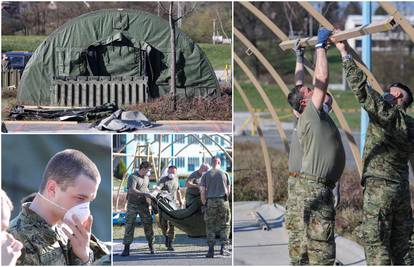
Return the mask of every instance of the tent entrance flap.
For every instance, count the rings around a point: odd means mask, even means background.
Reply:
[[[147,55],[152,48],[144,42],[136,41],[134,39],[128,38],[124,33],[119,32],[111,36],[93,43],[87,49],[87,59],[90,75],[95,76],[116,76],[120,75],[129,76],[147,76],[146,69],[148,56]]]

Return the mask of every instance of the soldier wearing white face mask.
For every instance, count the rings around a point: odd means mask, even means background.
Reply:
[[[168,175],[160,178],[156,187],[160,190],[164,190],[170,193],[173,202],[176,202],[173,204],[179,203],[180,207],[182,206],[182,199],[181,194],[179,188],[179,183],[178,178],[176,174],[177,170],[176,166],[170,166],[168,169]],[[172,244],[174,240],[175,234],[174,229],[174,225],[164,217],[160,213],[160,223],[161,229],[165,238],[165,245],[169,251],[174,251]]]
[[[94,254],[90,247],[91,229],[93,220],[89,210],[89,202],[95,199],[101,179],[99,172],[95,164],[85,155],[80,151],[68,149],[54,155],[49,161],[43,175],[43,179],[38,192],[32,202],[24,203],[20,214],[11,221],[8,231],[18,240],[23,243],[22,256],[17,260],[17,265],[90,265],[94,260]],[[68,227],[62,227],[62,223]]]

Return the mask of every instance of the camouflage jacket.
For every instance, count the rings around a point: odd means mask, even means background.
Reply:
[[[414,119],[406,114],[406,110],[400,106],[393,106],[384,101],[382,96],[377,92],[371,88],[367,82],[367,78],[361,69],[359,69],[353,60],[346,60],[343,64],[347,80],[352,90],[356,96],[362,108],[366,110],[368,114],[370,122],[366,134],[366,138],[363,156],[363,167],[362,184],[363,186],[367,177],[380,178],[396,182],[407,182],[409,174],[408,162],[414,151]]]
[[[12,220],[7,231],[10,233],[18,240],[23,243],[22,254],[17,261],[17,265],[53,265],[57,266],[68,265],[82,265],[82,261],[78,257],[73,254],[70,243],[62,230],[62,226],[59,225],[51,226],[40,216],[29,208],[31,203],[30,202],[22,204],[22,210],[17,217]],[[89,262],[84,265],[90,265],[93,262]]]

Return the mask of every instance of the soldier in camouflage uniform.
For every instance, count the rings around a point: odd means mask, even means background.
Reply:
[[[285,226],[288,232],[289,238],[288,246],[290,259],[292,265],[303,265],[308,264],[308,260],[306,246],[306,241],[304,238],[303,206],[297,203],[303,202],[302,196],[305,194],[299,185],[296,173],[300,173],[301,169],[303,152],[297,134],[297,122],[300,115],[297,111],[293,109],[293,121],[294,126],[291,138],[288,165],[289,172],[288,185],[288,199],[286,205],[285,222]],[[304,83],[304,67],[303,63],[304,57],[304,48],[297,43],[295,48],[296,56],[295,79],[295,85],[302,87]]]
[[[151,255],[155,253],[154,246],[153,247],[154,241],[153,222],[149,207],[149,203],[148,199],[150,198],[149,189],[149,177],[151,174],[151,167],[150,163],[145,161],[140,164],[139,171],[134,174],[131,174],[128,178],[127,207],[125,230],[123,242],[124,246],[124,249],[120,256],[129,256],[130,248],[130,244],[133,243],[136,218],[138,214],[144,227],[145,236],[148,244]]]
[[[207,163],[203,163],[199,168],[199,169],[190,174],[186,182],[186,189],[187,187],[186,194],[186,207],[189,207],[194,200],[200,198],[200,190],[199,190],[201,178],[203,174],[207,172],[209,170],[209,166]]]
[[[180,207],[182,206],[182,202],[181,193],[179,189],[179,182],[178,178],[176,174],[177,170],[176,166],[169,166],[168,171],[168,175],[160,178],[157,184],[157,188],[160,190],[164,190],[170,193],[172,200],[175,204],[179,203]],[[174,251],[172,244],[174,240],[175,236],[174,225],[169,221],[160,213],[160,226],[163,234],[165,238],[165,245],[169,251]]]
[[[230,253],[225,246],[228,244],[228,239],[230,232],[230,223],[231,217],[229,203],[228,199],[230,195],[231,189],[230,181],[227,173],[220,170],[221,160],[217,157],[212,157],[212,169],[207,172],[202,176],[200,184],[200,192],[206,226],[207,243],[209,248],[206,257],[209,258],[214,258],[214,247],[216,234],[219,234],[221,244],[220,255],[230,256]]]
[[[334,236],[335,218],[334,198],[332,190],[343,172],[345,161],[345,154],[339,130],[328,114],[333,100],[326,94],[329,74],[325,46],[331,33],[328,29],[321,28],[318,33],[318,41],[316,47],[316,60],[314,89],[312,90],[303,85],[303,52],[298,57],[296,72],[296,86],[291,91],[288,97],[288,102],[294,110],[296,115],[300,114],[292,138],[292,146],[289,158],[289,197],[287,205],[286,226],[289,232],[289,253],[293,265],[333,265],[336,257]],[[304,154],[300,157],[300,153]]]
[[[400,83],[395,83],[388,86],[383,96],[371,88],[363,71],[359,69],[348,52],[348,45],[344,42],[337,42],[337,47],[341,54],[346,78],[361,106],[367,111],[370,121],[367,131],[363,157],[363,165],[362,184],[364,188],[363,219],[363,230],[365,245],[365,253],[368,265],[403,265],[412,262],[412,257],[409,253],[409,241],[413,228],[413,223],[409,182],[409,172],[408,161],[414,150],[414,119],[407,114],[407,109],[413,101],[412,93],[408,87]]]
[[[73,216],[72,220],[65,217],[66,212],[73,207],[83,203],[92,201],[95,197],[101,178],[96,165],[80,151],[69,149],[58,153],[51,158],[45,169],[39,191],[32,201],[23,204],[22,209],[18,216],[11,221],[8,230],[15,238],[23,243],[22,256],[17,260],[17,265],[88,265],[93,263],[95,258],[93,246],[98,244],[90,240],[91,236],[92,218],[89,214],[87,221],[81,222],[79,216]],[[66,226],[70,228],[71,232],[67,230]],[[65,228],[62,223],[66,224]]]

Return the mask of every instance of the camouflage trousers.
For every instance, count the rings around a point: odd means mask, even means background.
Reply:
[[[363,217],[363,233],[365,242],[364,247],[368,265],[403,265],[412,263],[412,249],[410,253],[410,239],[413,229],[413,220],[412,215],[410,190],[408,182],[398,183],[390,182],[383,179],[367,178],[364,190]]]
[[[175,229],[173,224],[169,221],[167,219],[164,215],[163,217],[162,211],[160,214],[159,212],[160,227],[164,236],[168,237],[172,240],[174,240],[175,236]]]
[[[204,219],[206,224],[206,229],[207,243],[210,245],[214,244],[216,235],[218,234],[220,238],[220,243],[225,245],[228,244],[228,239],[230,232],[230,222],[231,218],[230,211],[229,202],[223,198],[209,198],[207,201],[207,205],[206,210],[204,215]]]
[[[145,203],[139,203],[139,204],[128,202],[127,207],[126,220],[124,237],[123,242],[124,245],[128,245],[132,243],[134,238],[135,222],[138,213],[140,215],[141,221],[143,225],[146,239],[149,243],[153,243],[154,241],[153,222],[152,217],[149,210],[149,204]]]
[[[323,184],[301,178],[289,177],[288,184],[288,197],[286,213],[286,226],[289,236],[289,253],[292,265],[333,265],[335,261],[336,252],[334,235],[335,221],[334,197],[331,189]]]

